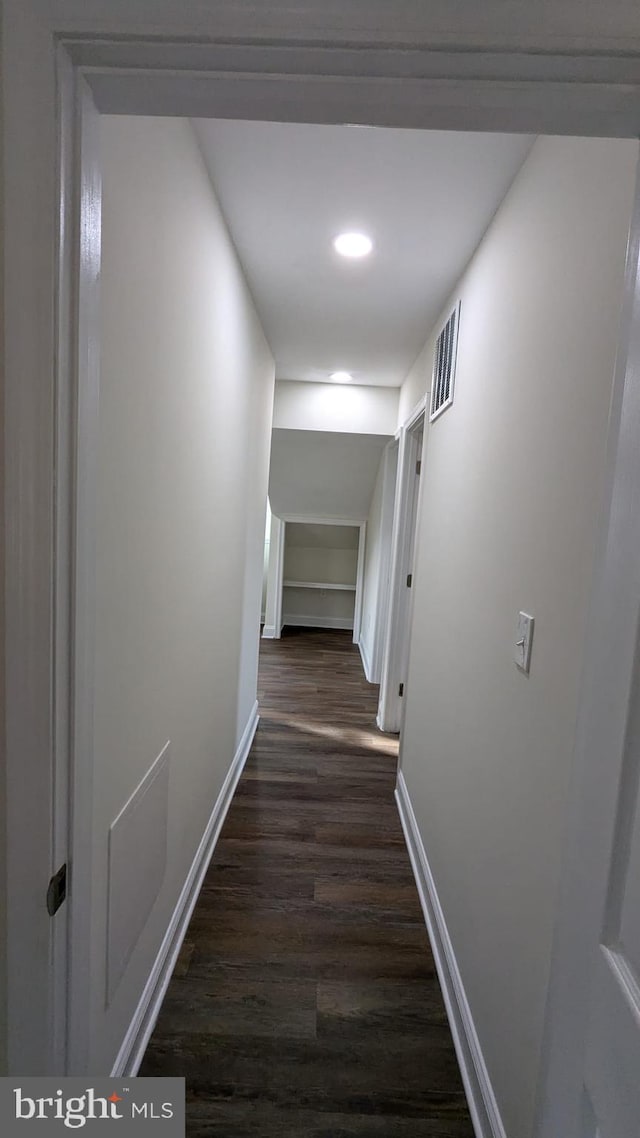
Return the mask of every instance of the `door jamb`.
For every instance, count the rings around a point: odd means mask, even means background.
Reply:
[[[398,463],[399,431],[395,436],[385,447],[384,456],[383,485],[381,519],[381,546],[378,583],[378,599],[376,610],[371,669],[371,681],[380,685],[385,651],[391,578],[391,560],[392,536]]]
[[[399,432],[399,449],[391,549],[391,564],[388,608],[377,720],[379,730],[395,733],[400,731],[402,717],[403,699],[399,694],[399,685],[407,679],[400,674],[405,638],[409,634],[407,616],[410,599],[407,595],[406,581],[411,540],[411,505],[418,449],[415,435],[422,426],[426,438],[428,391],[418,403]],[[419,511],[416,511],[415,526],[419,527]]]
[[[262,635],[264,639],[280,639],[282,630],[282,589],[284,546],[284,524],[281,518],[272,512],[269,557],[267,575],[267,586],[265,610],[265,622]]]
[[[278,613],[278,626],[277,638],[280,637],[283,625],[282,620],[284,576],[284,547],[286,539],[286,523],[297,523],[323,525],[346,526],[359,529],[356,587],[354,602],[353,643],[358,645],[360,641],[362,613],[362,604],[364,581],[366,531],[366,522],[361,519],[351,519],[317,516],[287,514],[281,515],[282,527],[281,534],[282,550],[279,558],[277,583],[278,583],[277,603]]]
[[[71,736],[69,742],[69,826],[68,992],[67,1059],[68,1071],[83,1071],[89,1054],[89,1016],[91,985],[90,933],[91,919],[93,826],[93,715],[95,680],[96,528],[86,520],[96,517],[98,471],[100,358],[99,343],[102,186],[100,143],[100,118],[89,87],[82,75],[77,75],[77,221],[78,274],[76,285],[76,366],[73,373],[74,441],[74,464],[70,508],[73,539],[71,621],[69,627],[71,655]],[[64,561],[57,567],[61,578]],[[67,550],[58,551],[63,560]]]

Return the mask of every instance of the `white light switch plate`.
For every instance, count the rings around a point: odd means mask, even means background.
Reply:
[[[518,617],[516,635],[516,642],[514,654],[515,661],[519,668],[526,673],[529,673],[530,667],[531,650],[534,626],[534,618],[530,615],[524,612],[519,612]]]

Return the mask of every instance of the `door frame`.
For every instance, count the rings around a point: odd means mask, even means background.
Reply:
[[[407,587],[407,575],[411,570],[410,560],[419,521],[420,497],[420,482],[416,490],[416,464],[421,458],[425,447],[418,444],[417,436],[422,432],[424,445],[426,440],[428,425],[426,412],[429,396],[428,390],[399,431],[399,448],[392,532],[389,595],[377,717],[377,725],[382,731],[395,733],[400,732],[404,702],[398,687],[406,682],[405,665],[408,655],[409,624],[411,608],[411,589]],[[419,500],[414,510],[414,496],[417,492]]]
[[[262,637],[266,639],[280,639],[282,628],[282,590],[284,547],[284,524],[281,518],[272,512],[269,555],[265,612],[265,620]]]
[[[308,0],[292,23],[291,5],[213,4],[206,10],[198,0],[141,0],[135,5],[103,0],[4,0],[2,11],[3,95],[4,322],[5,626],[4,639],[6,799],[7,1033],[9,1071],[23,1076],[65,1069],[64,989],[51,981],[51,962],[64,939],[68,905],[51,921],[44,906],[48,878],[69,846],[65,810],[73,802],[72,769],[87,784],[91,757],[73,746],[71,733],[86,731],[89,708],[73,684],[78,678],[78,622],[89,615],[90,579],[76,580],[80,544],[91,562],[91,538],[78,523],[90,498],[92,456],[78,432],[79,420],[92,413],[93,371],[99,343],[95,297],[99,267],[99,227],[90,192],[81,193],[81,152],[88,160],[95,137],[90,121],[89,92],[101,113],[208,115],[318,122],[350,122],[432,129],[496,130],[640,137],[640,36],[628,35],[621,12],[611,33],[611,9],[583,35],[575,12],[546,34],[513,16],[490,41],[453,12],[443,24],[437,5],[411,7],[409,34],[388,5],[373,5],[367,14],[354,0],[336,6]],[[625,593],[634,587],[638,550],[627,542],[616,559],[615,586],[606,556],[600,561],[595,583],[594,619],[601,637],[591,637],[583,697],[602,663],[601,647],[608,635],[616,643]],[[620,406],[634,408],[640,392],[640,345],[634,332],[627,368],[617,373],[609,441],[612,469],[618,456],[622,473],[613,478],[602,525],[628,507],[622,477],[640,478],[628,454],[629,432],[621,429]],[[628,651],[615,660],[619,699],[630,691],[632,654]],[[607,740],[614,748],[620,743],[620,722],[606,719]],[[75,976],[87,979],[89,962],[77,958]],[[80,888],[73,866],[70,897]],[[92,692],[91,674],[85,673],[85,690]]]
[[[281,552],[278,563],[277,576],[277,610],[279,617],[278,630],[274,637],[279,639],[284,625],[282,616],[283,606],[284,570],[284,556],[286,540],[286,523],[296,523],[322,525],[345,526],[359,529],[355,595],[352,643],[359,645],[361,632],[366,536],[366,522],[361,519],[350,519],[321,516],[312,516],[289,514],[282,514],[281,519],[282,524],[281,535]]]
[[[385,448],[384,459],[381,518],[380,523],[380,559],[378,575],[378,597],[376,606],[371,667],[371,681],[380,685],[386,649],[391,580],[391,560],[394,514],[399,452],[399,431]]]

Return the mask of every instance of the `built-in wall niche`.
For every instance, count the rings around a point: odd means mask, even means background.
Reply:
[[[364,552],[364,525],[289,521],[285,523],[282,592],[282,625],[335,628],[353,630],[355,642],[359,634],[360,582]]]

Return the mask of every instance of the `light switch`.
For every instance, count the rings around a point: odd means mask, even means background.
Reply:
[[[529,673],[530,667],[531,649],[534,626],[534,618],[530,615],[524,612],[520,612],[518,616],[514,657],[516,663],[520,669],[526,673]]]

